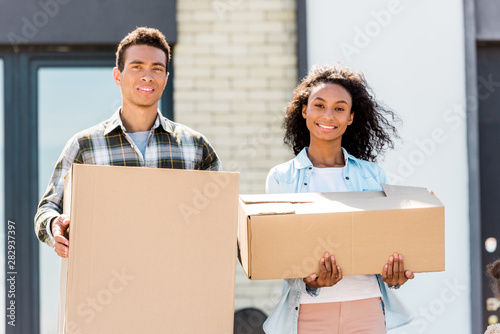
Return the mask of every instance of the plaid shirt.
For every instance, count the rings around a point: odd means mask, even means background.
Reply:
[[[58,160],[46,191],[39,204],[35,219],[35,232],[39,240],[53,247],[55,242],[51,232],[47,227],[52,219],[62,213],[64,185],[64,178],[73,163],[120,166],[136,166],[165,168],[207,170],[218,171],[222,169],[216,153],[203,135],[181,124],[175,123],[162,116],[159,112],[154,125],[150,131],[144,157],[124,128],[120,116],[120,109],[111,118],[95,126],[74,135],[67,143]]]

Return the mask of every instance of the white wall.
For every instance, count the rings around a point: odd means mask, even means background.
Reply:
[[[338,60],[354,69],[363,71],[376,96],[400,115],[404,123],[399,129],[403,141],[397,145],[397,149],[386,154],[385,161],[379,162],[389,174],[391,183],[426,187],[436,193],[446,207],[446,272],[417,274],[416,279],[400,289],[400,295],[418,316],[417,321],[391,333],[470,333],[470,287],[468,196],[468,181],[465,110],[465,74],[463,16],[462,1],[454,0],[433,1],[387,0],[336,1],[326,0],[307,1],[308,43],[309,66],[318,63],[330,63]]]

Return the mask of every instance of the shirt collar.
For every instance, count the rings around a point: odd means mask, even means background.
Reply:
[[[108,124],[105,128],[104,135],[108,134],[115,129],[119,127],[125,133],[125,129],[120,116],[121,106],[112,116],[109,120]],[[159,110],[157,110],[157,116],[154,124],[152,129],[156,129],[160,126],[167,132],[173,133],[173,129],[171,124],[162,116]]]
[[[308,157],[307,152],[308,147],[304,147],[295,158],[296,165],[298,169],[308,168],[314,166]],[[351,161],[359,165],[358,159],[351,155],[343,148],[342,149],[345,161],[347,166],[350,160]]]

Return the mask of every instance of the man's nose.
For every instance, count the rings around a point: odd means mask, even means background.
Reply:
[[[143,74],[141,79],[144,81],[149,82],[147,81],[151,81],[153,80],[153,76],[151,74],[149,70],[145,70]]]

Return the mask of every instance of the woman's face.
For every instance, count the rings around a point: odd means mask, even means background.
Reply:
[[[341,144],[341,139],[348,126],[352,123],[354,114],[351,112],[352,104],[352,100],[348,90],[337,84],[327,83],[323,83],[312,88],[307,105],[303,106],[302,115],[306,120],[306,124],[311,136],[311,144],[320,141],[337,141]]]

